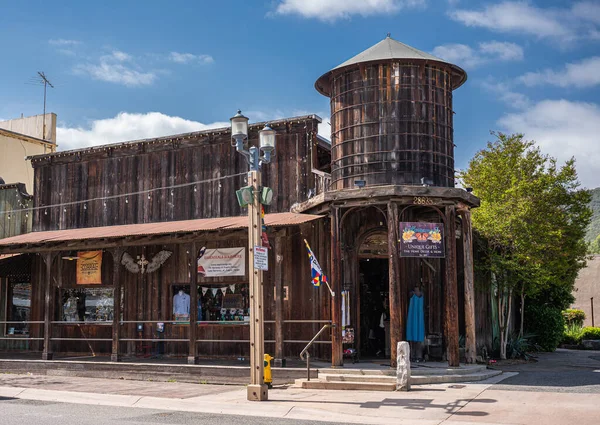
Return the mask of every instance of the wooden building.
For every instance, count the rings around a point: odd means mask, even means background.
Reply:
[[[1,240],[1,253],[35,253],[32,272],[31,317],[32,325],[27,334],[46,358],[52,358],[52,353],[111,353],[116,361],[120,355],[139,355],[160,350],[163,355],[189,356],[191,363],[199,356],[248,356],[249,328],[243,318],[248,315],[248,263],[242,276],[203,277],[197,273],[197,258],[201,249],[247,248],[247,219],[245,210],[238,205],[234,191],[246,185],[247,163],[231,146],[230,130],[227,128],[37,156],[31,159],[35,170],[34,228],[32,233]],[[292,214],[289,209],[317,191],[318,179],[329,164],[329,144],[317,135],[318,117],[314,115],[270,122],[277,135],[277,152],[271,164],[263,167],[263,183],[274,190],[273,202],[266,209],[265,222],[269,238],[271,271],[265,275],[265,307],[267,351],[279,357],[295,357],[330,315],[330,297],[324,290],[314,289],[310,282],[310,267],[303,240],[307,239],[323,262],[328,262],[328,228],[326,216]],[[79,258],[99,251],[101,258],[101,282],[81,285],[76,274]],[[174,323],[173,300],[180,288],[189,294],[191,307],[200,304],[204,317],[196,317],[200,309],[190,308],[187,323]],[[152,261],[157,254],[166,251],[171,255],[153,272],[131,272],[122,265],[125,255],[137,262]],[[250,126],[250,143],[256,144],[258,131],[265,123]],[[318,356],[329,357],[329,344],[318,344]]]
[[[277,132],[277,151],[274,162],[263,167],[263,184],[274,189],[274,198],[265,215],[269,244],[269,272],[265,274],[265,350],[279,359],[295,357],[324,323],[334,322],[331,338],[321,339],[312,356],[331,359],[334,366],[342,365],[344,348],[351,348],[366,356],[385,350],[394,366],[396,342],[405,339],[411,289],[423,291],[425,336],[421,349],[432,359],[446,358],[450,366],[459,366],[461,334],[465,340],[464,361],[476,360],[476,329],[485,329],[485,319],[474,312],[486,304],[474,296],[473,257],[470,210],[480,202],[470,192],[455,187],[452,94],[467,79],[461,68],[388,38],[321,76],[314,85],[320,93],[331,98],[331,144],[317,135],[318,117],[313,115],[269,122]],[[246,219],[235,198],[235,190],[245,185],[247,165],[231,146],[229,128],[36,156],[31,160],[35,170],[34,233],[0,240],[0,253],[33,253],[31,335],[46,359],[54,352],[83,353],[110,353],[115,361],[122,355],[142,355],[157,350],[162,354],[187,357],[191,364],[200,356],[247,356],[249,328],[241,318],[247,314],[248,263],[243,276],[211,277],[199,275],[197,261],[208,250],[247,247]],[[335,297],[325,288],[313,288],[310,282],[310,267],[303,239],[308,241],[329,278]],[[84,256],[102,255],[100,283],[81,285],[75,271]],[[190,297],[187,323],[176,318],[176,297],[180,289]],[[259,124],[251,126],[250,143],[256,144]]]

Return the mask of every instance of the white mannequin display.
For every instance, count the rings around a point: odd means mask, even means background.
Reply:
[[[180,289],[178,293],[173,297],[173,314],[178,315],[189,315],[190,311],[190,296]]]

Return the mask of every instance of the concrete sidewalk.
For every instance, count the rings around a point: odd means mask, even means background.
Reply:
[[[577,423],[577,425],[597,424],[600,417],[600,405],[597,394],[573,394],[542,392],[529,392],[495,390],[493,380],[482,383],[421,386],[408,393],[308,390],[282,386],[269,390],[269,402],[247,402],[245,387],[177,383],[149,382],[66,377],[2,374],[0,378],[0,397],[72,403],[158,409],[166,411],[184,411],[264,417],[328,421],[342,423],[418,425],[482,423],[491,424],[529,424],[533,423],[556,424]]]

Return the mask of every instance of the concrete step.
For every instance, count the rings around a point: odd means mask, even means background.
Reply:
[[[411,375],[415,376],[432,375],[444,375],[448,374],[457,375],[480,373],[486,370],[486,365],[464,365],[458,368],[433,367],[421,366],[411,367]],[[360,375],[369,376],[396,376],[396,370],[391,368],[379,369],[342,368],[335,368],[329,369],[319,368],[319,376],[324,374],[345,375],[349,375],[356,376]]]
[[[347,390],[370,391],[395,391],[396,387],[396,383],[365,382],[345,381],[339,381],[315,380],[308,381],[304,379],[296,380],[296,386],[306,389],[315,389],[338,390]]]
[[[319,373],[319,380],[324,380],[330,382],[357,382],[380,383],[390,383],[394,384],[396,381],[396,376],[372,375],[358,375],[336,374],[328,374]]]
[[[416,376],[439,375],[444,375],[448,374],[453,375],[468,375],[476,373],[481,373],[488,369],[485,365],[465,365],[458,368],[442,368],[418,367],[411,368],[411,375]]]
[[[502,374],[502,371],[496,370],[484,370],[486,371],[469,374],[457,374],[435,375],[429,375],[415,376],[411,375],[411,385],[419,385],[434,384],[451,383],[474,382],[483,380]]]

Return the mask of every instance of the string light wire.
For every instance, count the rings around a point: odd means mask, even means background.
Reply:
[[[194,186],[194,192],[197,192],[196,185],[213,182],[236,177],[247,175],[247,172],[244,172],[235,174],[209,179],[185,183],[149,189],[133,192],[94,198],[63,203],[26,208],[8,211],[0,211],[0,214],[8,215],[47,209],[61,207],[71,206],[98,201],[104,201],[105,206],[107,200],[116,199],[131,196],[146,194],[150,197],[151,193],[163,190],[175,189],[185,187]]]

